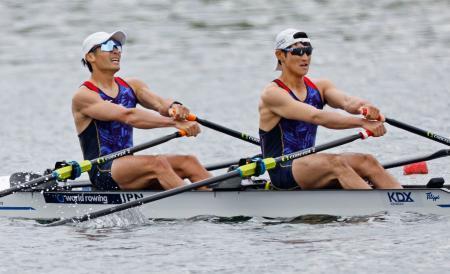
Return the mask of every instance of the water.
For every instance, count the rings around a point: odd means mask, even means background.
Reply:
[[[340,88],[353,95],[365,98],[379,106],[388,117],[411,123],[447,136],[449,132],[449,83],[447,75],[450,67],[450,1],[326,1],[212,1],[15,1],[1,0],[0,19],[2,39],[0,46],[1,93],[0,120],[1,126],[0,175],[22,170],[42,171],[58,160],[82,159],[72,119],[70,107],[72,94],[88,76],[88,71],[79,65],[81,42],[91,31],[123,29],[131,38],[125,49],[120,77],[136,76],[145,81],[155,92],[182,102],[201,117],[257,136],[258,96],[263,86],[277,76],[272,48],[275,34],[284,28],[295,27],[309,32],[315,48],[310,76],[329,78]],[[130,224],[71,226],[45,228],[35,222],[1,219],[0,273],[59,273],[63,272],[138,273],[282,272],[291,273],[304,271],[314,273],[343,272],[450,272],[446,258],[450,247],[447,237],[448,217],[405,215],[370,217],[362,220],[333,220],[324,223],[280,222],[271,223],[263,219],[252,219],[240,222],[223,222],[212,219],[150,222]],[[205,128],[202,135],[196,138],[173,140],[150,151],[157,153],[194,153],[206,164],[257,154],[258,148]],[[427,153],[441,149],[441,145],[390,127],[386,137],[346,145],[332,151],[357,151],[373,153],[382,161]],[[449,159],[429,162],[430,176],[442,176],[449,180]],[[135,132],[135,144],[140,143],[173,131],[168,129]],[[346,135],[353,131],[335,131],[320,129],[318,143]],[[421,176],[406,177],[397,169],[391,171],[405,183],[424,182]]]

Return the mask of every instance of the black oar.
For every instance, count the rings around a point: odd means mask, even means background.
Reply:
[[[450,146],[450,139],[447,138],[434,133],[429,131],[424,130],[397,120],[381,116],[377,119],[377,120],[385,122],[391,125],[404,130],[418,135],[435,141],[446,145]],[[367,109],[363,108],[362,110],[361,108],[361,114],[366,115],[367,113]]]
[[[213,164],[212,164],[205,166],[205,169],[209,171],[225,168],[230,167],[230,166],[239,164],[240,160],[232,160],[224,162]],[[263,156],[260,154],[250,157],[247,159],[260,158]]]
[[[81,222],[107,215],[135,207],[155,201],[173,196],[181,193],[201,187],[211,185],[220,181],[239,176],[245,178],[256,174],[255,172],[263,173],[267,169],[271,169],[275,168],[277,164],[290,161],[299,158],[342,145],[346,144],[358,139],[366,139],[370,134],[361,132],[359,133],[317,146],[289,154],[275,158],[266,158],[258,162],[255,162],[241,166],[234,170],[221,175],[183,186],[168,190],[140,199],[94,212],[86,214],[82,216],[65,219],[48,224],[48,226],[54,226],[66,224],[70,222]],[[261,165],[263,166],[261,171]]]
[[[79,163],[80,168],[82,173],[91,170],[92,166],[104,163],[124,156],[129,155],[142,150],[161,144],[175,138],[181,137],[186,135],[185,131],[179,131],[136,146],[118,151],[92,160],[85,160]],[[49,181],[54,180],[65,180],[70,178],[72,173],[72,166],[69,165],[55,170],[50,174],[37,178],[22,184],[17,185],[13,187],[0,191],[0,197],[6,196],[18,191],[29,188],[35,187]]]
[[[450,149],[443,149],[434,153],[422,156],[420,156],[399,160],[390,162],[390,163],[383,164],[383,168],[388,169],[398,167],[410,164],[425,161],[427,161],[439,158],[444,157],[450,156]]]
[[[408,124],[401,122],[400,121],[388,118],[383,119],[389,124],[407,131],[421,136],[435,141],[446,145],[450,146],[450,139],[447,138],[434,133],[429,131],[424,130]]]
[[[202,119],[198,118],[197,116],[193,114],[189,114],[189,115],[186,120],[192,121],[196,121],[202,125],[212,129],[223,133],[242,140],[246,141],[255,145],[260,145],[260,140],[257,138],[241,132],[235,131],[237,130],[230,129],[215,123]]]

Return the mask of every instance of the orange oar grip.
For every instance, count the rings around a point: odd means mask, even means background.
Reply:
[[[180,136],[187,136],[187,132],[185,131],[180,129],[179,132]]]
[[[187,116],[186,120],[191,121],[196,121],[197,119],[196,115],[195,115],[191,113]]]

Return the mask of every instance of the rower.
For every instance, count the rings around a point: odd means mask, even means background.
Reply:
[[[282,31],[276,36],[275,47],[275,55],[278,61],[276,69],[281,71],[281,75],[262,90],[259,106],[259,123],[262,153],[264,158],[269,157],[276,157],[315,146],[317,126],[322,126],[333,129],[363,128],[373,133],[374,137],[384,136],[386,130],[382,122],[376,121],[380,116],[380,110],[368,101],[346,94],[337,88],[331,81],[323,79],[311,79],[306,76],[310,66],[313,49],[310,39],[306,33],[295,29],[287,29]],[[365,179],[372,183],[375,188],[402,188],[395,178],[388,173],[372,155],[356,153],[335,154],[327,153],[318,153],[283,164],[269,171],[272,184],[278,189],[309,189],[333,187],[341,187],[347,189],[371,189]],[[326,103],[331,107],[341,109],[351,114],[359,115],[364,108],[364,118],[361,118],[323,110]]]
[[[118,151],[133,146],[133,128],[148,129],[166,127],[173,127],[185,131],[188,136],[196,136],[201,132],[197,122],[184,120],[190,112],[187,107],[176,101],[163,98],[151,91],[143,81],[135,78],[127,78],[123,79],[114,75],[120,70],[120,65],[122,48],[126,41],[126,34],[120,30],[112,33],[98,32],[89,35],[82,44],[82,62],[89,70],[91,74],[89,79],[80,86],[73,96],[72,105],[72,111],[84,158],[92,159]],[[210,177],[209,172],[201,165],[196,157],[191,155],[129,155],[95,166],[89,173],[90,180],[97,189],[106,190],[121,189],[126,190],[156,188],[169,189],[185,185],[184,179],[194,182]],[[135,108],[138,103],[144,108]],[[157,111],[157,113],[145,109]]]

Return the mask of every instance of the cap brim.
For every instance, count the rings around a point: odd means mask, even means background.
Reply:
[[[115,40],[119,42],[123,45],[126,43],[127,36],[126,35],[123,31],[116,31],[112,33],[109,39],[113,38]]]

